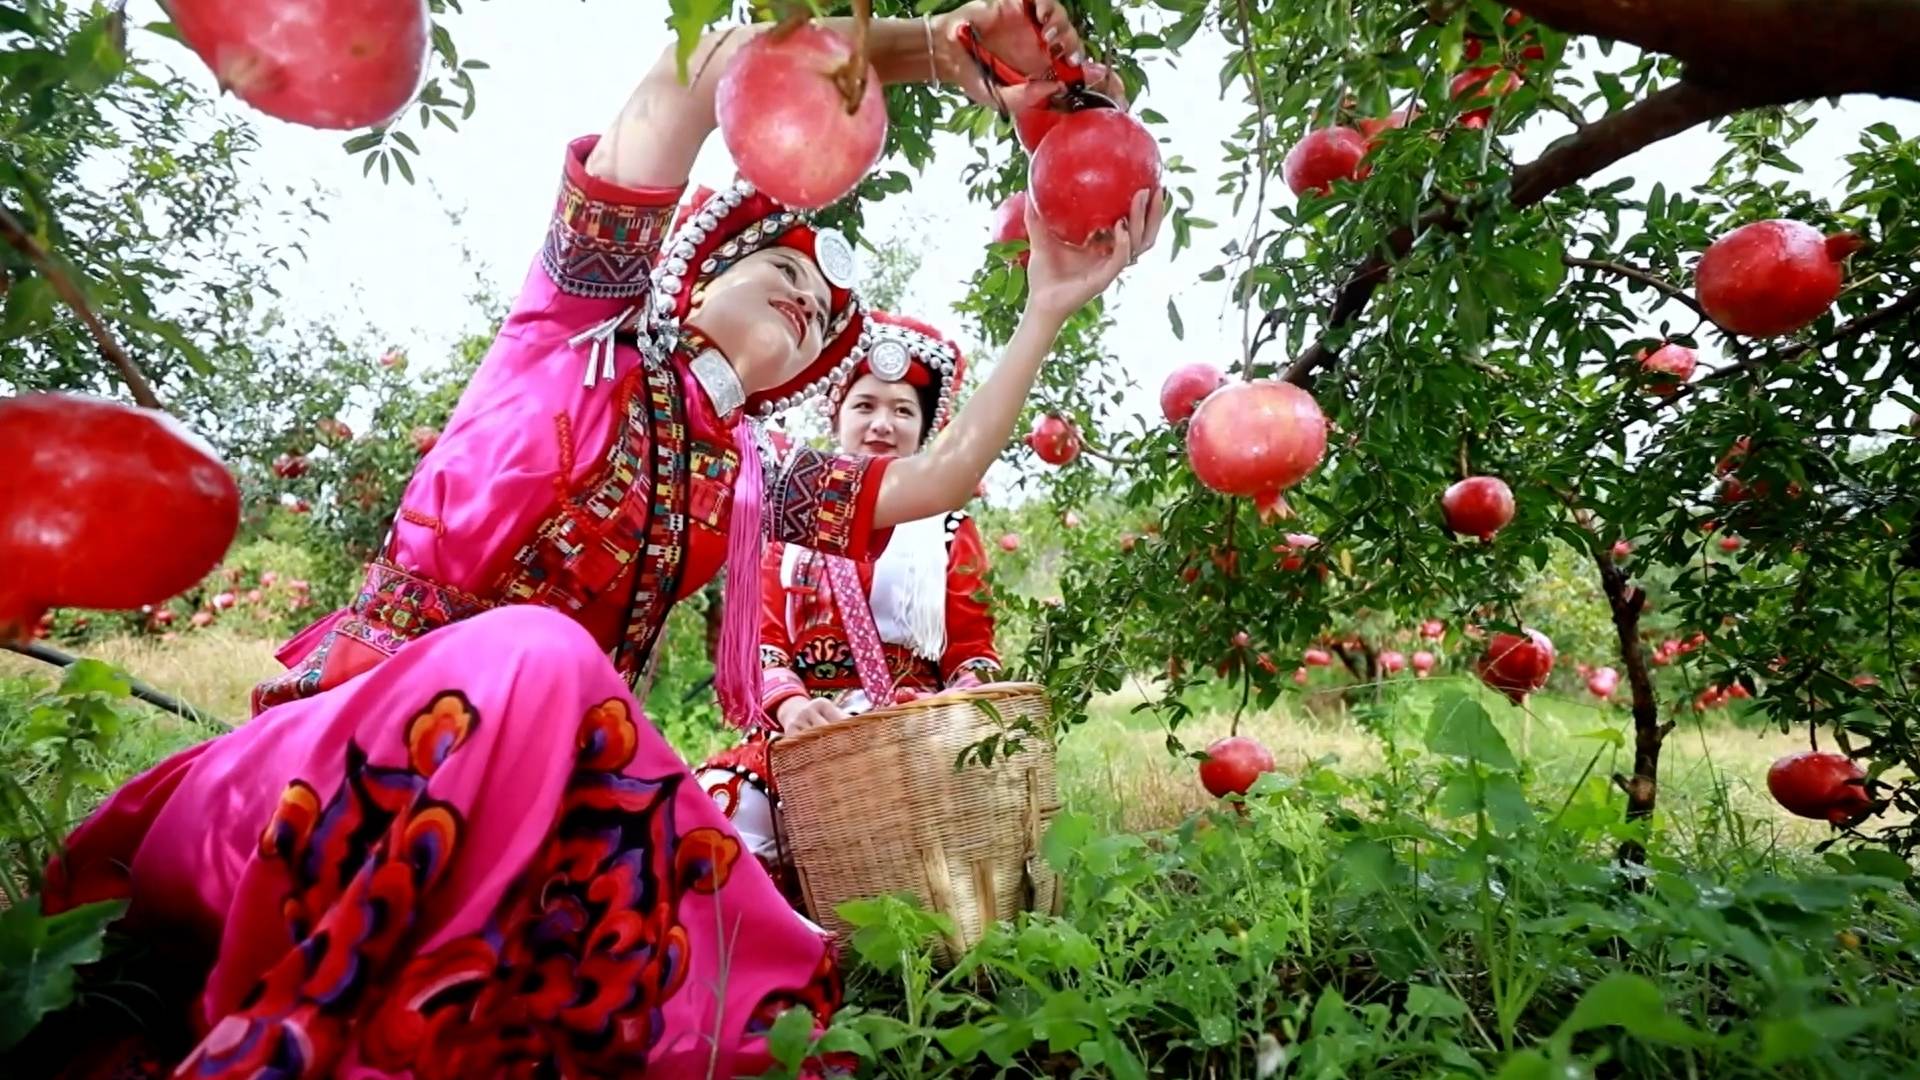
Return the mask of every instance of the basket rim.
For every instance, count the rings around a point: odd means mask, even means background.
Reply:
[[[830,732],[840,734],[857,727],[867,726],[917,712],[973,701],[1005,699],[1029,695],[1047,696],[1046,688],[1041,684],[1029,682],[1005,682],[942,692],[937,695],[866,712],[833,723],[820,725],[794,734],[774,733],[773,745],[796,746]]]

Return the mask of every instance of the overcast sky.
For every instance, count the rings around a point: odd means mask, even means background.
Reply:
[[[542,237],[567,139],[602,130],[667,41],[664,3],[621,0],[486,0],[449,21],[464,55],[485,60],[492,70],[480,72],[478,113],[457,134],[405,121],[422,146],[417,186],[362,178],[359,161],[341,152],[343,137],[253,116],[263,144],[253,166],[268,184],[318,183],[332,192],[331,217],[309,244],[309,258],[280,281],[296,310],[319,316],[353,312],[412,352],[416,365],[433,363],[453,337],[476,324],[467,302],[474,278],[462,245],[481,261],[478,271],[505,297],[516,289]],[[1197,248],[1170,262],[1163,249],[1124,276],[1110,308],[1118,330],[1108,341],[1140,385],[1129,405],[1152,413],[1159,382],[1174,367],[1193,360],[1229,363],[1240,349],[1240,319],[1227,309],[1227,285],[1198,282],[1225,241],[1246,231],[1214,191],[1221,146],[1244,111],[1238,83],[1231,101],[1220,100],[1217,73],[1227,48],[1221,40],[1203,32],[1184,50],[1175,68],[1158,62],[1148,68],[1154,87],[1138,104],[1179,119],[1177,127],[1157,128],[1200,174],[1187,178],[1199,199],[1195,214],[1222,223],[1220,230],[1196,232]],[[974,153],[956,138],[911,190],[869,213],[875,236],[899,229],[916,238],[925,260],[904,307],[944,325],[958,325],[949,311],[978,262],[989,228],[990,207],[967,202],[960,169]],[[1793,155],[1808,171],[1799,181],[1813,191],[1837,189],[1861,128],[1882,119],[1911,132],[1920,118],[1916,105],[1854,97],[1818,126]],[[1697,129],[1614,166],[1599,181],[1631,174],[1678,189],[1703,181],[1724,144]],[[1556,117],[1538,122],[1510,142],[1516,159],[1526,161],[1569,127]],[[722,182],[733,172],[716,136],[696,168],[695,181]],[[135,34],[132,45],[146,55],[178,60],[183,51],[152,34]],[[1174,338],[1164,312],[1169,296],[1180,302],[1186,341]],[[155,0],[133,0],[136,23],[161,17]],[[453,236],[444,207],[464,213],[463,236]],[[204,66],[179,65],[211,85]],[[1164,13],[1149,7],[1136,17],[1157,21]],[[1276,183],[1269,197],[1292,198]],[[245,109],[230,97],[222,108]]]

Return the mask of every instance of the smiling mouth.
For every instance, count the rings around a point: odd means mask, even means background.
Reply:
[[[786,318],[792,328],[796,344],[803,342],[805,337],[805,318],[797,306],[788,301],[782,300],[774,300],[769,302],[780,314]]]
[[[869,438],[863,442],[863,449],[876,453],[893,451],[895,447],[894,442]]]

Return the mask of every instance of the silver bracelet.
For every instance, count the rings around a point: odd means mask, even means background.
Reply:
[[[941,82],[936,63],[934,37],[931,25],[930,15],[923,15],[922,19],[925,32],[929,63],[930,83],[937,87]]]

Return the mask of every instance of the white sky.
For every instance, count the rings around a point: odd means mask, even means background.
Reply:
[[[253,167],[271,185],[317,183],[336,193],[328,205],[333,222],[320,226],[308,246],[310,258],[279,281],[296,312],[318,316],[354,312],[410,351],[416,365],[430,365],[456,335],[477,325],[466,301],[475,273],[462,256],[463,242],[483,264],[476,269],[505,297],[511,297],[537,248],[552,202],[564,145],[572,136],[601,131],[668,40],[663,4],[612,0],[487,0],[450,21],[463,55],[488,61],[492,70],[478,73],[480,108],[458,134],[405,122],[425,153],[416,163],[419,186],[363,178],[359,161],[340,150],[344,134],[309,130],[253,115],[263,145]],[[1128,405],[1153,415],[1159,383],[1172,368],[1198,359],[1226,365],[1240,349],[1240,318],[1227,310],[1227,284],[1198,282],[1223,242],[1246,233],[1214,191],[1222,143],[1244,111],[1237,83],[1232,101],[1220,101],[1217,75],[1226,44],[1205,32],[1184,50],[1177,71],[1160,62],[1148,67],[1154,88],[1137,103],[1178,119],[1178,128],[1157,128],[1199,173],[1184,179],[1198,196],[1195,214],[1222,223],[1220,230],[1195,232],[1197,246],[1170,263],[1162,249],[1125,275],[1108,308],[1118,324],[1108,346],[1125,361],[1138,388]],[[962,140],[950,139],[943,156],[908,192],[869,212],[869,228],[877,238],[898,230],[932,241],[918,245],[925,260],[904,307],[945,326],[958,325],[949,309],[982,256],[992,208],[967,201],[959,170],[974,155]],[[1883,119],[1908,132],[1920,125],[1920,105],[1853,97],[1808,136],[1793,155],[1807,170],[1798,182],[1816,192],[1837,190],[1862,127]],[[1618,164],[1597,178],[1599,183],[1630,173],[1676,190],[1703,181],[1724,145],[1697,129]],[[136,33],[131,44],[144,55],[166,58],[211,86],[211,76],[176,46],[151,34]],[[1528,160],[1569,125],[1556,117],[1536,123],[1509,143],[1517,160]],[[732,171],[716,136],[696,169],[695,182],[722,182]],[[1168,296],[1179,301],[1187,340],[1175,339],[1164,315]],[[130,11],[136,24],[160,17],[155,0],[135,0]],[[443,207],[464,211],[464,236],[453,235]],[[1292,198],[1275,179],[1269,198]],[[1137,17],[1157,20],[1164,14],[1151,8]],[[222,108],[246,108],[230,97]]]

